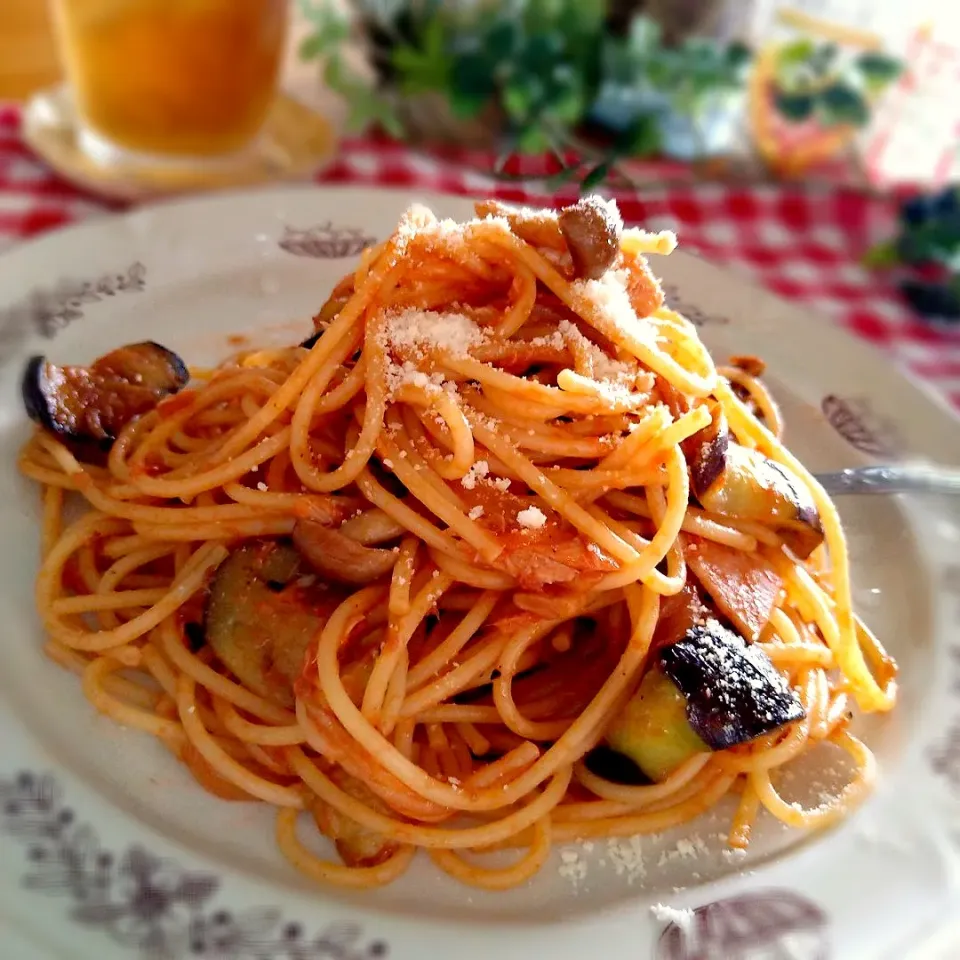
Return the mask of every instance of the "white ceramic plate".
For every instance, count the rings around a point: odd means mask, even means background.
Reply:
[[[284,863],[275,850],[268,808],[224,803],[203,793],[158,743],[94,714],[74,678],[44,659],[31,593],[38,552],[37,493],[15,473],[15,455],[28,430],[17,389],[25,356],[40,351],[61,362],[84,362],[121,343],[153,337],[198,363],[222,356],[230,334],[289,344],[309,332],[309,318],[364,245],[387,235],[410,200],[426,200],[441,216],[468,216],[466,200],[365,190],[312,188],[229,195],[161,206],[65,231],[15,249],[0,260],[0,620],[0,932],[0,956],[114,960],[193,957],[244,960],[402,960],[601,956],[610,960],[874,960],[900,957],[943,928],[958,904],[960,775],[960,565],[955,566],[960,529],[950,503],[915,505],[893,499],[843,500],[860,610],[902,665],[902,697],[894,715],[860,724],[883,767],[879,788],[863,810],[829,833],[806,837],[764,820],[750,856],[740,861],[722,853],[722,816],[638,844],[641,857],[617,858],[604,843],[573,848],[577,868],[561,870],[560,850],[531,885],[502,895],[465,890],[419,861],[399,884],[369,895],[314,888]],[[869,350],[805,311],[791,307],[682,252],[656,262],[676,305],[695,320],[718,358],[733,352],[764,356],[788,422],[788,441],[813,469],[839,468],[874,456],[915,455],[960,465],[960,432],[953,417]],[[826,747],[795,774],[791,787],[797,800],[815,803],[843,774]],[[657,918],[656,903],[695,910],[688,931]]]

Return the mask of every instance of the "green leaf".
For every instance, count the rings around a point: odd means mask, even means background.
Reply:
[[[774,93],[774,105],[778,113],[790,122],[799,123],[808,119],[812,116],[814,109],[814,98],[807,94],[792,93],[776,89]]]
[[[438,16],[429,22],[421,38],[421,47],[418,49],[408,45],[398,47],[392,52],[391,62],[397,72],[401,88],[405,93],[414,94],[435,90],[447,90],[453,62],[447,52],[447,39],[445,26]]]
[[[530,126],[518,133],[517,138],[518,150],[522,153],[541,153],[548,149],[551,145],[551,139],[549,133],[538,127]]]
[[[471,54],[461,55],[454,59],[451,69],[450,79],[449,100],[453,114],[462,119],[469,119],[478,115],[495,94],[494,78],[482,51]]]
[[[581,164],[575,163],[564,167],[556,173],[547,178],[544,182],[545,186],[550,190],[555,191],[565,184],[577,178],[581,168]]]
[[[943,265],[952,271],[960,271],[960,211],[940,217],[906,236],[901,236],[901,240],[912,240],[910,252],[916,262],[932,261]]]
[[[298,48],[298,57],[302,60],[307,61],[319,58],[327,51],[328,44],[324,37],[319,33],[313,33],[303,38]]]
[[[606,179],[612,168],[612,161],[608,160],[594,166],[586,175],[583,179],[580,185],[581,195],[596,187]]]
[[[378,118],[379,123],[390,136],[398,140],[405,139],[406,131],[401,121],[392,110],[387,110],[382,112]]]
[[[839,48],[837,44],[832,42],[829,42],[818,45],[815,49],[811,58],[811,63],[814,70],[819,76],[825,76],[834,65],[839,54]]]
[[[629,35],[629,47],[634,54],[648,54],[659,48],[662,40],[662,31],[660,25],[650,17],[642,15],[634,18],[630,26]]]
[[[683,55],[691,65],[699,68],[716,69],[721,64],[721,54],[720,49],[716,42],[708,38],[690,37],[685,40],[680,49]]]
[[[521,75],[511,79],[502,94],[503,107],[509,119],[516,125],[524,124],[535,113],[542,102],[546,91],[543,81],[537,75]]]
[[[355,78],[350,77],[340,56],[335,54],[328,59],[324,67],[324,82],[331,90],[348,98],[356,86]]]
[[[807,64],[814,55],[816,48],[815,42],[810,38],[804,37],[783,45],[776,53],[776,65],[778,69],[792,67]]]
[[[778,86],[790,93],[806,93],[812,87],[820,87],[831,76],[838,52],[837,46],[831,43],[817,44],[805,38],[786,45],[778,52],[775,67],[775,78]]]
[[[727,49],[726,56],[727,62],[730,69],[736,72],[740,71],[751,61],[753,54],[749,47],[744,43],[740,41],[733,41]]]
[[[527,37],[526,41],[518,55],[518,62],[514,68],[531,75],[548,72],[557,63],[562,61],[565,49],[564,39],[560,31],[552,30],[533,34]]]
[[[299,0],[298,7],[304,19],[312,23],[321,24],[325,23],[329,18],[331,14],[330,4],[322,0]]]
[[[499,59],[504,59],[513,56],[519,49],[522,42],[522,32],[520,24],[514,19],[507,17],[498,17],[489,28],[483,40],[483,47]]]
[[[349,18],[339,7],[324,0],[301,0],[300,6],[304,19],[315,27],[314,32],[321,34],[329,42],[344,39],[349,36],[350,28]]]
[[[869,122],[870,112],[867,102],[861,93],[848,83],[838,82],[821,91],[815,98],[815,111],[818,118],[824,125],[831,126],[848,124],[859,127],[865,126]]]
[[[479,94],[453,89],[448,93],[448,100],[452,114],[458,119],[467,120],[477,117],[488,103],[488,98]]]
[[[668,49],[661,49],[650,54],[646,64],[646,79],[656,90],[664,90],[674,87],[683,81],[683,65],[681,61],[679,51]]]
[[[868,251],[863,258],[863,265],[869,268],[882,269],[891,267],[896,265],[901,261],[894,241],[888,241],[883,243],[879,244]]]
[[[891,56],[877,52],[868,51],[860,54],[853,63],[855,67],[860,73],[870,93],[878,93],[902,74],[904,66],[901,61]]]
[[[305,19],[314,27],[313,31],[302,40],[298,48],[299,57],[304,60],[312,60],[337,51],[343,42],[349,37],[350,25],[346,16],[328,3],[316,3],[309,0],[304,0],[301,4]]]
[[[662,130],[659,118],[653,114],[645,114],[636,118],[631,125],[617,140],[615,146],[615,152],[621,156],[638,158],[652,156],[661,152],[662,146]]]
[[[580,78],[569,65],[562,64],[555,67],[551,79],[545,111],[556,123],[568,127],[575,126],[582,118],[587,105]]]

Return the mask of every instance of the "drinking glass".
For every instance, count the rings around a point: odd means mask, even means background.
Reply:
[[[52,0],[55,25],[67,79],[71,88],[80,129],[78,141],[87,154],[106,161],[133,157],[178,162],[216,162],[239,154],[258,136],[276,92],[288,13],[288,0]]]

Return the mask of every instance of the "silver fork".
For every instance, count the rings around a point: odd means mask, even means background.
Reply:
[[[960,470],[945,467],[906,463],[901,464],[875,465],[844,469],[840,471],[815,474],[816,478],[830,495],[857,494],[889,494],[900,493],[960,495]]]

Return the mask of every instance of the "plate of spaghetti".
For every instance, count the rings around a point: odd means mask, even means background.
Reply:
[[[950,557],[958,531],[951,508],[876,498],[833,503],[815,476],[880,454],[959,462],[956,424],[933,400],[839,331],[679,251],[673,233],[624,225],[614,202],[590,196],[552,210],[360,190],[289,190],[176,203],[57,234],[0,259],[3,448],[0,703],[5,738],[0,773],[0,889],[13,929],[54,956],[301,958],[519,957],[544,948],[563,960],[597,947],[611,958],[883,957],[955,903],[956,850],[948,838],[957,768],[949,660],[957,648]],[[38,923],[39,890],[59,898]]]

